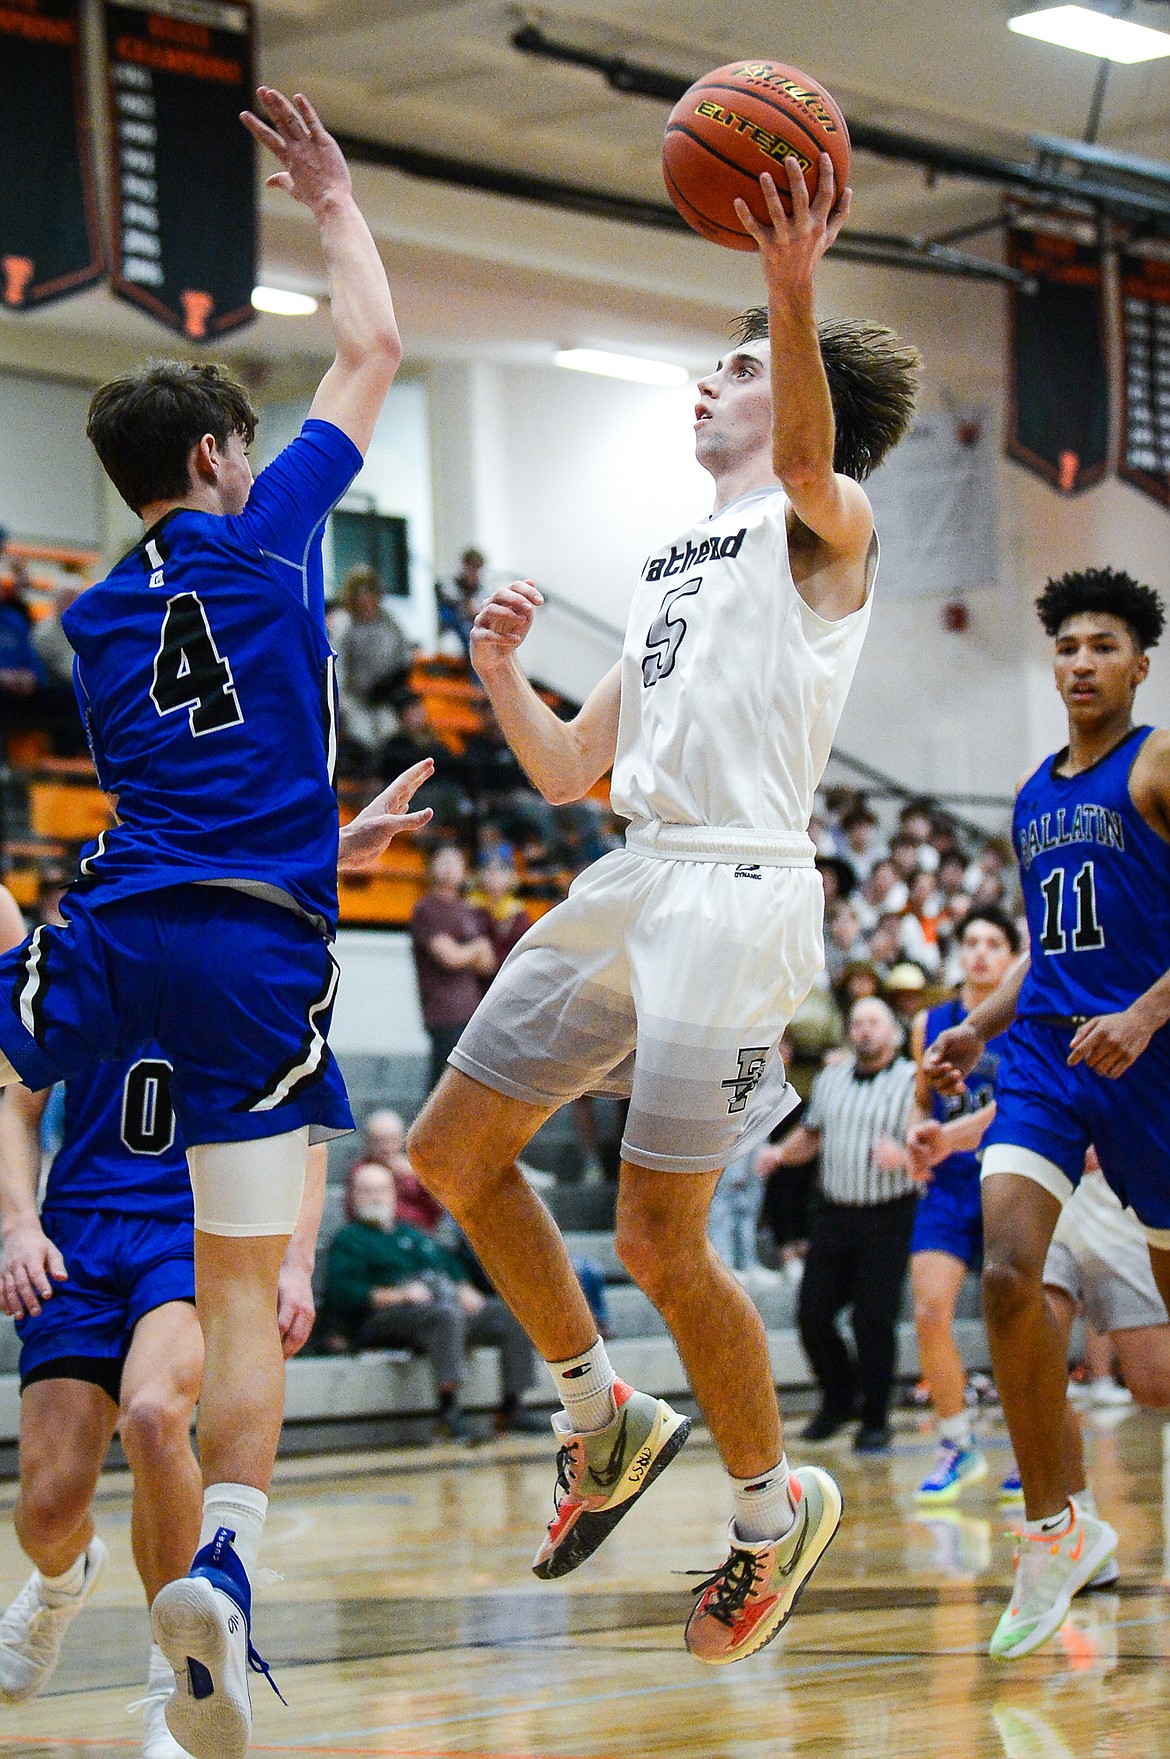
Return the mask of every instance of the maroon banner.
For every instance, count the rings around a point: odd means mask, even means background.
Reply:
[[[105,10],[114,177],[114,290],[194,341],[208,341],[254,320],[251,295],[255,277],[257,224],[254,145],[237,118],[253,101],[253,31],[251,7],[242,0],[156,0],[145,6],[107,0]]]
[[[1121,448],[1118,476],[1165,506],[1170,506],[1170,259],[1124,255],[1121,264],[1122,330],[1124,365]]]
[[[1102,480],[1108,469],[1109,389],[1101,264],[1098,252],[1069,233],[1014,226],[1008,230],[1008,261],[1035,281],[1035,291],[1012,288],[1010,356],[1011,406],[1007,454],[1037,473],[1063,494],[1076,494]]]
[[[105,269],[84,93],[80,19],[81,0],[0,0],[0,299],[10,309],[31,308],[75,292],[99,280]]]

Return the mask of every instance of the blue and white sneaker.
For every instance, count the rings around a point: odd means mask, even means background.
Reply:
[[[165,1708],[166,1723],[174,1739],[194,1759],[245,1759],[253,1723],[248,1671],[263,1673],[278,1696],[282,1696],[250,1639],[251,1586],[244,1566],[233,1548],[234,1531],[220,1527],[211,1543],[197,1552],[188,1575],[164,1587],[154,1601],[151,1614],[154,1638],[175,1673],[175,1689]]]
[[[1018,1469],[1014,1469],[1002,1480],[998,1495],[998,1501],[1003,1506],[1018,1506],[1024,1503],[1024,1495]]]
[[[935,1506],[948,1504],[956,1500],[964,1486],[979,1483],[986,1478],[988,1471],[986,1457],[973,1446],[962,1447],[950,1439],[943,1438],[939,1443],[934,1464],[928,1476],[919,1486],[915,1494],[917,1501]]]

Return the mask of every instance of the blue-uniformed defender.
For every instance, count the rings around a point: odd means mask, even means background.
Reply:
[[[45,927],[0,962],[0,1074],[36,1089],[153,1039],[173,1065],[173,1101],[188,1151],[195,1200],[197,1301],[207,1349],[198,1431],[205,1488],[204,1522],[192,1575],[163,1589],[152,1608],[155,1636],[177,1672],[167,1724],[193,1759],[240,1759],[250,1740],[248,1578],[257,1558],[283,1405],[283,1361],[276,1319],[278,1269],[299,1211],[309,1139],[351,1128],[348,1099],[325,1042],[338,974],[329,943],[335,927],[338,823],[332,784],[334,683],[323,619],[321,536],[326,516],[357,472],[402,353],[385,271],[352,193],[346,161],[307,101],[260,88],[271,123],[243,118],[282,166],[271,181],[311,208],[328,262],[336,353],[301,433],[254,484],[246,452],[257,420],[244,391],[213,366],[156,362],[97,391],[88,428],[107,473],[148,529],[137,549],[70,608],[65,627],[77,654],[77,683],[102,784],[118,798],[119,824],[87,853],[66,928]],[[415,768],[360,846],[367,852],[413,818],[401,812],[424,772]]]
[[[1070,1504],[1061,1440],[1067,1367],[1041,1287],[1045,1256],[1062,1205],[1078,1181],[1091,1143],[1112,1188],[1144,1226],[1162,1299],[1170,1295],[1170,732],[1133,725],[1134,699],[1164,625],[1164,607],[1154,590],[1113,569],[1091,569],[1050,581],[1036,603],[1042,624],[1055,641],[1055,679],[1068,713],[1069,743],[1021,784],[1013,824],[1032,950],[996,995],[940,1038],[926,1059],[935,1080],[954,1089],[989,1037],[1012,1022],[997,1082],[997,1115],[985,1139],[982,1174],[985,1233],[984,1302],[994,1372],[1016,1452],[1028,1520],[1019,1550],[1013,1598],[992,1639],[991,1653],[1006,1658],[1026,1654],[1059,1628],[1074,1593],[1095,1575],[1117,1545],[1114,1530]]]

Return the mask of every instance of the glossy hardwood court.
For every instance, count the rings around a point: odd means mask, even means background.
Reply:
[[[868,1759],[1091,1759],[1136,1759],[1170,1753],[1169,1428],[1144,1413],[1087,1424],[1098,1505],[1122,1533],[1120,1592],[1081,1596],[1057,1641],[1010,1668],[988,1660],[983,1649],[1007,1593],[1012,1547],[993,1493],[1009,1459],[1001,1428],[985,1429],[992,1479],[968,1492],[960,1511],[917,1517],[910,1498],[931,1457],[927,1440],[913,1427],[902,1429],[889,1459],[855,1464],[845,1443],[814,1450],[841,1477],[847,1519],[789,1626],[763,1654],[722,1672],[700,1668],[681,1647],[690,1583],[679,1572],[713,1566],[724,1556],[727,1499],[715,1457],[701,1434],[591,1563],[560,1584],[538,1584],[527,1568],[552,1490],[551,1450],[539,1441],[462,1453],[418,1451],[289,1462],[279,1468],[265,1562],[282,1576],[259,1596],[254,1631],[290,1704],[286,1710],[257,1678],[255,1751],[278,1754],[395,1755],[403,1759],[651,1759],[795,1759],[832,1754]],[[141,1726],[125,1707],[143,1691],[148,1624],[130,1562],[126,1480],[104,1481],[98,1518],[113,1564],[96,1601],[72,1629],[61,1668],[42,1700],[0,1714],[0,1752],[32,1759],[138,1752]],[[7,1601],[26,1568],[7,1524],[0,1545],[0,1592]]]

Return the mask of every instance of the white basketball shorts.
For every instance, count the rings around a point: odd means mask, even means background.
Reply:
[[[587,1092],[629,1096],[631,1102],[621,1153],[633,1164],[666,1171],[713,1171],[757,1147],[798,1100],[786,1081],[777,1043],[823,963],[823,893],[809,838],[653,824],[630,830],[626,847],[604,857],[575,881],[566,900],[535,924],[510,955],[449,1059],[455,1068],[492,1089],[537,1106],[555,1108]]]

